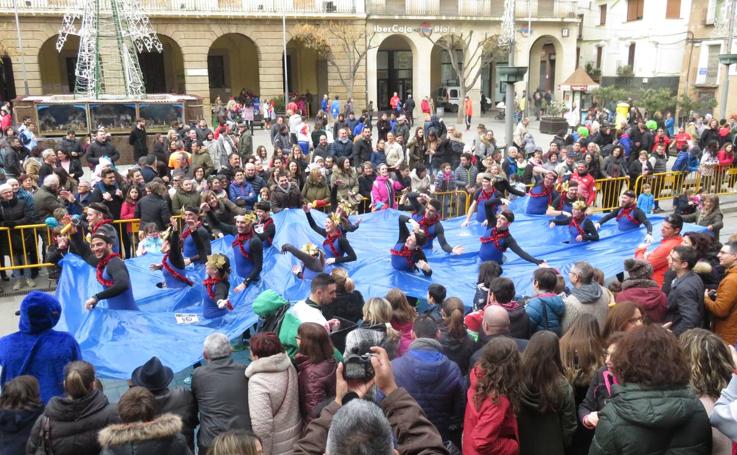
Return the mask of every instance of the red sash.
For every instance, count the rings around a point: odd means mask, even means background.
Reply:
[[[391,249],[390,252],[393,256],[403,256],[412,270],[415,266],[412,256],[414,252],[405,245],[404,244],[401,250]]]
[[[491,230],[491,235],[487,237],[481,237],[480,239],[481,243],[486,243],[493,242],[495,246],[498,251],[504,251],[501,246],[501,240],[510,236],[509,230],[498,231],[496,227]]]
[[[337,258],[342,256],[335,247],[334,243],[342,236],[339,232],[338,234],[334,235],[328,235],[323,242],[323,247],[329,248],[333,255],[333,257]]]
[[[429,230],[431,227],[439,221],[439,217],[428,218],[425,216],[423,216],[419,223],[420,226],[428,238],[430,237]]]
[[[634,204],[629,207],[620,209],[619,213],[615,216],[618,222],[622,217],[626,217],[628,220],[634,224],[638,225],[641,223],[635,219],[631,214],[636,207],[636,204]]]
[[[168,260],[169,256],[168,252],[164,254],[162,262],[162,268],[164,269],[171,275],[175,278],[187,284],[188,286],[192,286],[194,283],[185,276],[181,274],[169,264]]]
[[[181,240],[183,241],[192,234],[193,231],[188,227],[187,227],[181,235]],[[195,231],[196,230],[199,228],[201,224],[199,223],[197,223],[195,227]]]
[[[92,234],[94,235],[100,227],[106,224],[111,224],[113,220],[105,218],[93,224],[90,229]]]
[[[232,244],[233,247],[237,246],[242,254],[245,258],[250,259],[248,252],[244,249],[244,243],[252,238],[253,232],[242,234],[238,233],[235,240]]]
[[[529,196],[537,198],[542,197],[548,197],[548,205],[552,205],[552,198],[553,188],[546,187],[544,184],[540,186],[543,188],[540,192],[535,192],[535,187],[531,188],[529,192]]]
[[[98,282],[105,287],[110,287],[114,284],[112,280],[108,280],[103,277],[103,273],[105,268],[108,264],[114,257],[118,257],[118,254],[112,253],[98,261],[96,268],[96,277]]]
[[[218,283],[224,281],[220,278],[208,278],[203,281],[203,283],[206,289],[208,296],[211,300],[214,300],[215,296],[214,289],[214,285]]]
[[[581,225],[576,221],[575,217],[571,217],[571,221],[569,225],[575,227],[578,232],[582,237],[585,236],[585,232]],[[584,217],[581,219],[582,223],[585,218],[586,217]]]
[[[480,192],[478,197],[477,198],[477,202],[480,203],[490,199],[494,194],[496,191],[494,188],[492,191],[487,193],[486,191],[482,190]]]

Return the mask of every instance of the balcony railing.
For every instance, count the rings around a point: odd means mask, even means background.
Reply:
[[[368,14],[376,16],[452,16],[488,17],[499,18],[503,16],[504,8],[504,0],[367,0]],[[576,18],[577,0],[518,0],[516,3],[515,16],[520,19],[529,17],[538,18]]]
[[[303,14],[359,14],[363,12],[363,0],[140,0],[141,9],[148,14],[161,15],[174,15],[249,14],[280,14],[284,13],[288,15]],[[19,12],[24,13],[55,12],[64,12],[72,8],[79,8],[81,2],[77,0],[16,0]],[[0,11],[13,10],[13,0],[0,0]],[[101,8],[110,10],[109,0],[101,0]]]

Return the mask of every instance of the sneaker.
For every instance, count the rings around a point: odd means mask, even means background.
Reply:
[[[13,287],[12,286],[13,291],[19,291],[23,285],[24,280],[25,279],[21,278],[14,282]]]
[[[28,278],[26,282],[27,286],[27,287],[31,288],[35,288],[36,286],[36,282],[32,279]]]

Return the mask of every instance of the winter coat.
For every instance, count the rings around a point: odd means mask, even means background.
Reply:
[[[394,192],[401,188],[401,184],[392,180],[387,177],[377,176],[372,186],[371,193],[372,205],[376,206],[377,202],[383,204],[380,209],[397,208],[396,198],[391,197]],[[390,193],[390,187],[392,190]]]
[[[376,178],[376,174],[371,174],[370,176],[360,175],[358,178],[359,190],[359,194],[363,196],[367,199],[370,199],[373,186],[373,184]]]
[[[661,323],[665,322],[667,307],[667,297],[654,280],[645,279],[627,279],[622,284],[622,291],[616,294],[615,299],[617,303],[628,301],[634,302],[640,310],[644,312],[648,320],[652,322]]]
[[[689,329],[702,327],[704,319],[704,284],[700,277],[692,271],[681,277],[675,277],[671,285],[668,295],[668,312],[665,321],[672,322],[671,331],[677,336]]]
[[[141,219],[141,227],[148,223],[156,223],[158,231],[163,231],[170,222],[171,212],[167,200],[157,194],[152,193],[143,197],[137,202],[135,212],[135,217]]]
[[[47,405],[43,415],[37,420],[32,429],[30,437],[26,446],[26,453],[33,454],[42,443],[41,432],[44,416],[49,418],[49,431],[52,451],[54,455],[96,455],[102,450],[97,438],[99,430],[119,421],[116,406],[110,403],[102,391],[94,390],[82,398],[74,399],[67,397],[55,397]]]
[[[291,182],[289,188],[285,190],[277,185],[273,187],[271,195],[272,210],[275,213],[283,209],[292,208],[298,208],[302,206],[303,202],[303,198],[299,188],[298,187],[295,182]]]
[[[0,226],[11,228],[9,235],[13,249],[13,253],[18,257],[23,255],[23,245],[31,245],[33,242],[33,231],[29,230],[22,231],[12,228],[22,225],[28,225],[33,223],[33,209],[27,205],[27,200],[14,196],[10,201],[0,200]],[[0,245],[5,252],[9,251],[8,238],[8,234],[4,233],[0,237]]]
[[[39,406],[31,409],[0,409],[0,455],[12,455],[23,454],[32,428],[36,420],[43,412],[43,406]]]
[[[308,176],[302,189],[302,195],[305,202],[310,203],[317,201],[321,201],[330,202],[330,189],[326,181],[326,177],[322,176],[316,181],[311,175]]]
[[[358,166],[362,163],[369,160],[373,151],[372,145],[370,140],[366,140],[362,138],[353,143],[352,150],[352,160],[354,166]]]
[[[286,353],[280,353],[271,356],[257,359],[247,366],[245,374],[249,379],[248,399],[253,431],[261,440],[264,454],[280,455],[292,453],[301,432],[301,422],[299,410],[299,386],[297,373]]]
[[[410,173],[411,183],[411,191],[416,192],[425,193],[430,192],[431,178],[428,171],[426,172],[424,177],[420,178],[417,174],[416,169],[412,169]]]
[[[597,283],[592,283],[589,285],[582,285],[590,287],[591,292],[585,294],[589,297],[581,299],[572,293],[564,299],[565,305],[565,316],[563,317],[562,326],[563,333],[565,333],[578,316],[585,313],[593,315],[597,320],[602,331],[604,327],[608,313],[609,305],[615,301],[614,296],[608,289],[601,286]]]
[[[539,454],[544,455],[565,455],[567,447],[571,444],[572,438],[577,426],[576,410],[573,389],[561,374],[557,381],[562,398],[555,411],[540,412],[540,394],[536,391],[531,391],[523,386],[522,391],[521,404],[518,414],[518,421],[520,440],[520,455],[527,455]]]
[[[66,202],[64,201],[57,195],[44,186],[40,186],[33,196],[35,215],[37,220],[43,221],[48,217],[53,216],[53,211],[58,208],[66,208]]]
[[[190,169],[194,170],[198,167],[202,167],[204,171],[205,176],[208,176],[211,172],[215,170],[213,161],[211,156],[206,148],[201,148],[198,152],[191,155],[191,160]]]
[[[717,298],[713,300],[709,297],[705,297],[704,303],[706,308],[713,316],[714,324],[714,332],[722,338],[728,345],[734,345],[737,341],[737,265],[733,265],[725,274],[717,289]]]
[[[342,157],[346,157],[351,158],[353,151],[353,144],[349,139],[344,142],[337,138],[331,145],[331,153],[336,159]]]
[[[700,402],[687,387],[664,389],[653,389],[634,384],[614,385],[612,399],[598,414],[599,418],[589,455],[610,454],[695,454],[711,454],[711,427],[708,416]]]
[[[298,353],[294,360],[298,371],[299,393],[300,412],[305,423],[317,417],[323,403],[335,396],[336,364],[334,357],[318,363],[315,363],[302,353]]]
[[[102,448],[101,455],[188,455],[192,453],[186,443],[184,438],[180,432],[182,428],[182,423],[179,416],[172,414],[164,414],[148,422],[135,422],[110,425],[99,432],[98,440]]]
[[[186,207],[190,207],[199,208],[200,202],[200,193],[194,190],[189,192],[187,192],[179,188],[171,199],[172,204],[172,211],[175,213],[179,213],[182,209]]]
[[[358,201],[357,197],[359,190],[358,177],[355,171],[347,172],[343,169],[336,167],[333,172],[331,178],[331,185],[336,191],[336,198],[338,203],[343,202],[347,202],[354,206]]]
[[[449,426],[454,423],[460,422],[465,408],[465,390],[463,377],[457,364],[443,354],[441,345],[437,340],[426,338],[419,338],[414,341],[408,351],[402,356],[392,360],[392,367],[397,385],[407,390],[423,410],[428,419],[433,423],[440,433],[444,441],[449,439]]]
[[[146,130],[139,128],[136,125],[132,130],[129,136],[128,142],[133,148],[134,159],[138,160],[137,159],[148,154],[148,148],[146,138]]]
[[[400,356],[407,352],[412,341],[412,334],[413,322],[409,321],[401,323],[393,319],[391,322],[392,327],[400,333],[400,340],[399,344],[398,355]]]
[[[610,399],[612,395],[612,386],[617,383],[607,366],[602,366],[596,372],[592,378],[584,398],[577,410],[579,421],[583,422],[584,417],[593,412],[599,412],[603,409]]]
[[[560,296],[553,294],[540,294],[526,301],[525,310],[529,319],[529,328],[531,334],[542,330],[548,330],[554,332],[560,336],[563,333],[562,328],[562,323],[566,310],[566,306],[563,300]]]
[[[194,430],[199,424],[197,404],[193,394],[190,390],[181,388],[168,389],[154,394],[156,409],[156,415],[160,415],[170,413],[180,417],[182,425],[180,432],[184,437],[190,449],[194,450]]]
[[[468,334],[461,339],[450,337],[446,324],[440,323],[439,325],[440,335],[439,340],[442,346],[444,354],[451,360],[457,364],[464,378],[468,374],[470,358],[474,351],[474,339]]]
[[[356,323],[362,318],[362,310],[364,303],[363,295],[358,291],[354,290],[352,293],[347,293],[338,291],[334,300],[329,304],[320,306],[321,311],[326,320],[328,320],[339,317],[350,321]]]
[[[202,366],[193,370],[192,376],[191,389],[196,401],[199,412],[200,425],[197,435],[197,442],[199,447],[206,448],[210,446],[214,438],[220,433],[227,430],[231,427],[231,420],[246,423],[242,429],[251,430],[248,398],[249,390],[249,383],[244,375],[245,366],[235,362],[229,357],[210,359]]]
[[[101,143],[95,140],[89,145],[86,157],[88,162],[91,167],[98,166],[100,158],[107,157],[114,165],[120,157],[119,153],[111,142],[107,141]]]
[[[683,222],[695,223],[700,226],[712,226],[712,230],[710,232],[718,241],[720,232],[724,225],[723,222],[723,215],[721,211],[717,209],[718,210],[713,210],[709,213],[705,215],[702,211],[698,211],[691,214],[683,215]]]
[[[28,295],[22,303],[20,308],[19,331],[0,338],[0,387],[20,375],[32,375],[39,381],[41,398],[45,403],[55,396],[63,394],[64,368],[67,363],[82,359],[79,345],[70,333],[53,330],[60,318],[62,310],[59,302],[39,292],[35,292]]]
[[[495,400],[490,397],[486,397],[477,405],[474,399],[474,395],[479,382],[480,366],[475,366],[469,374],[470,384],[467,394],[467,404],[464,417],[463,450],[464,455],[519,455],[520,447],[520,442],[517,419],[511,402],[506,396],[502,395]]]

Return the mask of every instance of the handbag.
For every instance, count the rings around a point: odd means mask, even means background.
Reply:
[[[35,451],[33,455],[53,455],[53,452],[50,435],[50,419],[45,415],[41,416],[42,421],[39,436],[40,442]]]

